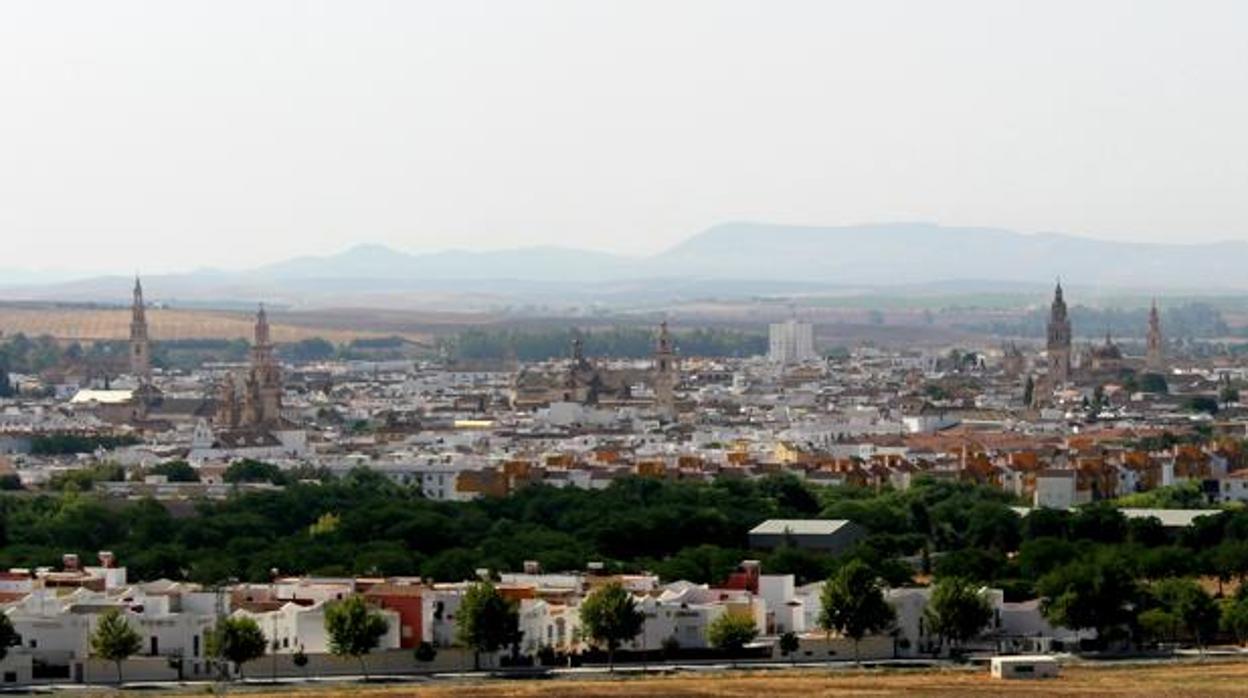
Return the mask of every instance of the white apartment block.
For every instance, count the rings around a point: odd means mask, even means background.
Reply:
[[[779,364],[792,364],[817,359],[813,339],[813,326],[808,323],[802,323],[795,320],[790,320],[785,322],[771,324],[769,330],[769,348],[768,357],[771,362]]]

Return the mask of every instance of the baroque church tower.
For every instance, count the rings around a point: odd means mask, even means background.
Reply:
[[[282,389],[281,368],[275,356],[266,312],[262,306],[257,313],[250,359],[250,367],[240,387],[234,374],[227,375],[219,388],[215,421],[218,427],[228,429],[269,430],[281,427]]]
[[[1047,329],[1047,340],[1048,376],[1049,383],[1055,388],[1069,382],[1071,369],[1072,328],[1060,281],[1056,288]]]
[[[228,374],[221,383],[218,392],[216,407],[215,423],[220,429],[234,429],[238,427],[241,419],[240,408],[233,374]]]
[[[140,280],[136,275],[133,293],[132,312],[132,319],[130,325],[130,371],[140,385],[148,385],[151,381],[150,343],[142,288]]]
[[[251,365],[244,395],[244,420],[248,426],[259,427],[275,427],[280,421],[281,399],[281,371],[274,354],[274,348],[270,338],[270,330],[265,309],[262,305],[257,314],[253,343],[251,350]]]
[[[1151,307],[1148,320],[1147,341],[1146,366],[1149,370],[1157,372],[1164,371],[1165,367],[1165,361],[1163,349],[1163,338],[1158,308],[1154,299]]]

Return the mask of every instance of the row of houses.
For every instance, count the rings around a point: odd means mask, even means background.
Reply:
[[[1010,450],[966,446],[950,451],[915,450],[893,446],[841,449],[841,453],[803,450],[790,444],[780,443],[772,460],[762,461],[746,457],[745,450],[728,450],[713,457],[693,453],[639,454],[616,447],[581,452],[555,452],[534,456],[504,456],[497,458],[460,454],[444,457],[397,457],[381,460],[357,458],[331,462],[328,469],[340,475],[361,464],[385,475],[400,484],[418,487],[428,499],[461,501],[482,496],[502,496],[531,483],[598,490],[621,478],[636,476],[681,480],[708,481],[721,478],[750,479],[787,472],[814,484],[906,489],[920,476],[969,482],[995,487],[1039,506],[1063,508],[1189,482],[1198,483],[1211,502],[1248,501],[1248,470],[1235,467],[1243,461],[1241,455],[1215,446],[1178,445],[1155,452],[1120,447],[1072,449],[1064,446]]]
[[[468,668],[471,654],[457,643],[457,619],[463,597],[474,580],[443,584],[415,578],[276,578],[267,584],[241,583],[213,588],[166,580],[134,583],[106,552],[98,565],[82,567],[68,555],[61,569],[12,570],[0,576],[0,602],[21,639],[0,665],[5,683],[112,681],[113,666],[91,656],[90,639],[103,612],[116,608],[143,639],[143,652],[124,663],[123,674],[131,679],[213,678],[221,669],[208,658],[208,635],[222,616],[252,617],[266,637],[270,653],[243,670],[276,674],[355,671],[355,666],[334,662],[325,626],[326,607],[354,595],[361,595],[386,619],[388,628],[375,650],[380,671],[425,671]],[[798,585],[792,575],[764,574],[758,562],[746,561],[723,582],[709,585],[680,581],[664,583],[653,575],[607,575],[598,564],[578,573],[544,573],[532,562],[521,572],[496,576],[495,587],[519,609],[520,643],[484,660],[490,665],[512,651],[528,656],[569,657],[592,649],[580,621],[579,606],[586,596],[601,585],[616,581],[631,593],[646,619],[641,633],[622,647],[622,652],[697,652],[709,649],[708,628],[725,613],[749,618],[761,633],[753,651],[764,656],[778,654],[777,637],[792,632],[801,639],[796,659],[825,661],[852,657],[852,643],[818,627],[821,583]],[[866,658],[921,657],[940,650],[939,641],[925,629],[924,612],[931,594],[928,587],[888,589],[887,598],[897,612],[897,624],[888,633],[866,639],[856,650]],[[993,609],[993,619],[983,638],[993,649],[1015,651],[1045,650],[1077,636],[1045,622],[1036,602],[1009,603],[999,590],[982,590]],[[413,650],[423,644],[437,649],[435,659],[418,660]],[[310,665],[298,668],[295,655],[311,658]]]

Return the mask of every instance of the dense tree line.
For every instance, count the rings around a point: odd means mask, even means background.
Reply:
[[[69,368],[83,370],[91,377],[102,379],[115,376],[128,370],[128,343],[123,340],[94,341],[85,345],[78,342],[63,343],[48,335],[31,338],[19,332],[0,342],[0,371],[36,375],[52,369]],[[152,343],[152,364],[159,368],[187,369],[197,367],[206,362],[234,362],[247,360],[249,344],[242,339],[181,339],[157,341]]]
[[[643,358],[653,355],[656,337],[654,327],[618,327],[580,333],[573,329],[513,330],[470,329],[459,333],[447,343],[448,352],[455,358],[469,360],[501,359],[513,357],[523,361],[538,361],[569,356],[574,338],[582,337],[586,356],[613,358]],[[766,335],[719,329],[696,329],[673,333],[678,352],[687,356],[722,357],[746,357],[765,353],[767,349]]]
[[[1102,336],[1107,330],[1117,337],[1143,339],[1147,333],[1149,309],[1144,307],[1132,308],[1095,308],[1076,304],[1070,310],[1072,324],[1077,336]],[[1208,338],[1229,336],[1231,331],[1220,311],[1213,305],[1203,302],[1188,302],[1178,305],[1160,308],[1161,320],[1166,335],[1171,338]],[[960,327],[968,330],[1007,336],[1044,337],[1050,312],[1047,304],[1016,318],[967,323]]]
[[[95,341],[85,345],[78,342],[63,343],[48,335],[31,338],[19,333],[0,341],[0,397],[10,397],[12,389],[8,379],[8,373],[36,375],[56,368],[81,370],[89,377],[104,380],[128,371],[128,343],[124,340]],[[153,367],[168,370],[191,370],[208,363],[238,363],[248,361],[251,343],[242,338],[194,338],[154,341],[151,347]],[[280,359],[296,364],[336,359],[401,357],[409,344],[400,337],[360,339],[339,346],[323,338],[314,337],[276,346]]]
[[[63,483],[66,493],[1,498],[5,537],[0,542],[0,566],[53,564],[63,552],[117,551],[138,578],[172,577],[211,583],[231,578],[264,580],[273,566],[284,572],[422,574],[439,579],[470,579],[478,567],[516,571],[526,559],[536,559],[549,569],[582,569],[589,560],[602,560],[621,568],[655,567],[670,576],[688,576],[704,581],[720,577],[746,554],[748,529],[767,517],[816,514],[821,506],[817,496],[795,481],[723,482],[710,485],[627,479],[599,493],[534,486],[508,497],[461,503],[430,501],[371,472],[362,470],[323,484],[308,481],[326,474],[285,475],[282,491],[241,493],[226,500],[201,502],[193,518],[175,518],[156,500],[127,502],[98,498],[85,491],[95,480],[119,478],[107,467],[99,472],[87,471],[82,483]],[[271,469],[255,463],[238,466],[229,477],[241,482],[270,479]]]
[[[31,440],[31,453],[35,455],[67,455],[85,453],[92,453],[99,449],[110,450],[139,443],[139,439],[132,435],[94,435],[52,434],[35,436]]]
[[[99,463],[88,467],[64,471],[53,475],[48,484],[49,489],[68,493],[86,492],[95,489],[95,484],[103,482],[124,482],[126,475],[125,467],[115,463]]]
[[[151,348],[153,365],[163,369],[182,370],[191,370],[199,367],[206,363],[236,363],[246,361],[249,355],[250,344],[247,340],[239,338],[230,339],[222,338],[199,338],[195,339],[165,340],[153,342]],[[125,357],[125,342],[119,342],[120,357]]]
[[[212,585],[229,579],[266,580],[272,567],[290,574],[419,574],[439,580],[474,579],[476,569],[518,570],[531,558],[550,570],[575,570],[597,560],[616,570],[651,570],[666,580],[721,581],[742,558],[761,557],[766,572],[795,574],[801,583],[839,577],[852,587],[872,578],[891,585],[910,584],[917,572],[930,572],[937,579],[1004,588],[1008,599],[1041,598],[1050,618],[1069,627],[1096,629],[1103,638],[1144,639],[1168,634],[1205,642],[1221,620],[1186,582],[1200,576],[1227,586],[1226,609],[1239,608],[1229,592],[1248,575],[1248,510],[1215,511],[1181,531],[1167,530],[1155,519],[1128,519],[1106,503],[1070,511],[1038,510],[1022,519],[1000,491],[968,484],[921,480],[906,491],[812,487],[789,475],[700,483],[627,478],[597,492],[532,485],[506,497],[463,502],[434,502],[365,469],[338,480],[286,476],[283,490],[238,493],[223,501],[200,501],[193,516],[178,518],[154,499],[131,502],[98,498],[75,486],[60,494],[0,498],[0,567],[53,565],[62,552],[117,551],[136,579],[185,578]],[[848,553],[838,558],[785,545],[767,553],[748,550],[748,530],[766,518],[847,518],[863,525],[870,535]],[[261,463],[238,469],[238,481],[269,478],[273,473]],[[948,603],[952,608],[969,607],[964,588],[950,586]],[[1228,610],[1221,617],[1223,631],[1248,633],[1248,620],[1238,625]],[[943,630],[952,643],[965,639],[966,631],[956,622]],[[1248,601],[1239,610],[1248,619]]]
[[[333,359],[338,354],[338,348],[331,342],[323,338],[316,337],[278,346],[278,356],[283,360],[298,364]]]
[[[143,474],[147,475],[164,476],[168,482],[181,482],[188,483],[200,481],[199,472],[186,461],[174,460],[154,465]]]
[[[18,373],[36,373],[57,366],[62,360],[66,351],[50,335],[31,338],[21,333],[17,333],[6,338],[0,345],[0,366],[4,366],[7,371]],[[82,352],[80,345],[76,351]]]

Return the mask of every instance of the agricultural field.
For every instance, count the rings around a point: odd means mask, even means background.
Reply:
[[[130,312],[128,308],[102,308],[59,306],[12,305],[0,307],[0,333],[6,336],[22,333],[30,337],[49,335],[59,340],[85,342],[126,339],[129,335]],[[152,340],[217,339],[251,339],[255,317],[250,313],[234,311],[148,308],[147,316]],[[386,336],[386,333],[346,327],[330,322],[321,323],[305,321],[288,313],[271,315],[271,329],[273,340],[279,343],[292,342],[320,336],[334,343],[344,343],[353,339]],[[416,342],[424,338],[420,333],[409,332],[403,334]]]

